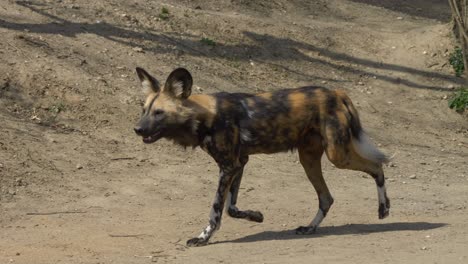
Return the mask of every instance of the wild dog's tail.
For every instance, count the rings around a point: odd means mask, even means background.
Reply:
[[[354,149],[357,153],[361,157],[374,162],[382,164],[383,163],[388,163],[389,160],[387,156],[378,149],[373,143],[368,136],[364,131],[360,122],[359,116],[357,111],[354,106],[350,98],[342,91],[337,91],[338,97],[342,99],[342,101],[346,108],[348,112],[348,116],[349,126],[351,133],[352,137],[351,141]]]

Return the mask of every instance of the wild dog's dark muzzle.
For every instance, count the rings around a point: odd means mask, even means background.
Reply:
[[[161,129],[151,129],[149,125],[144,123],[145,122],[141,122],[136,126],[134,128],[135,133],[143,138],[143,142],[146,143],[152,143],[156,141],[162,137]]]
[[[142,127],[138,126],[134,128],[134,130],[136,134],[141,136],[142,135],[144,131]]]

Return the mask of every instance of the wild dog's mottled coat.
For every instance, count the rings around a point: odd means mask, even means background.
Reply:
[[[362,129],[357,112],[348,96],[341,90],[331,90],[321,87],[306,87],[282,90],[254,95],[245,93],[219,93],[208,95],[191,95],[192,77],[186,69],[176,69],[169,76],[162,89],[158,81],[141,68],[136,69],[147,97],[144,105],[141,119],[135,128],[135,132],[143,137],[144,143],[152,143],[161,138],[166,138],[184,146],[199,146],[213,157],[220,169],[218,188],[210,214],[209,224],[199,236],[188,241],[188,246],[197,246],[206,244],[215,231],[220,227],[222,214],[225,203],[228,214],[233,217],[259,222],[263,222],[263,216],[259,211],[239,210],[236,206],[237,198],[244,168],[250,154],[263,153],[273,153],[297,149],[299,153],[300,161],[317,193],[319,201],[319,210],[310,224],[295,230],[299,234],[308,234],[314,232],[325,216],[333,203],[333,199],[323,178],[320,160],[324,151],[332,163],[339,168],[358,170],[372,175],[377,184],[379,203],[379,219],[388,216],[390,204],[386,194],[382,164],[387,159],[370,141]]]

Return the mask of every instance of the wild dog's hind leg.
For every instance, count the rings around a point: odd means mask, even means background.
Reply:
[[[246,210],[242,211],[237,208],[236,204],[240,185],[243,175],[244,166],[248,161],[248,156],[240,157],[240,160],[242,167],[234,177],[234,178],[227,196],[226,208],[228,215],[234,218],[240,218],[256,222],[263,222],[263,217],[262,213],[258,211]]]
[[[330,208],[333,203],[333,198],[330,193],[323,177],[321,166],[321,157],[323,153],[323,149],[320,138],[319,136],[315,136],[304,146],[298,148],[300,160],[301,163],[304,168],[308,178],[315,188],[319,201],[319,208],[311,223],[307,226],[302,226],[296,229],[296,234],[310,234],[315,232],[317,228],[325,217]]]
[[[377,187],[379,206],[379,207],[378,211],[379,219],[383,219],[389,215],[390,203],[389,199],[387,196],[385,184],[385,180],[384,173],[382,167],[382,165],[380,165],[378,170],[375,172],[368,173],[373,177],[376,183]]]
[[[350,144],[346,145],[341,145],[329,144],[327,147],[326,152],[329,159],[336,167],[341,168],[365,172],[373,177],[377,186],[379,208],[378,206],[378,213],[379,219],[383,219],[389,215],[390,203],[386,193],[385,180],[384,174],[382,166],[382,162],[369,160],[360,156],[355,149],[357,147],[374,147],[372,146],[364,146],[357,144],[354,146]]]

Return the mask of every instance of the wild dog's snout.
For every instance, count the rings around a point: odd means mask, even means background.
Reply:
[[[141,136],[142,135],[144,130],[143,129],[143,128],[139,126],[135,126],[137,127],[134,127],[134,130],[136,134]]]

